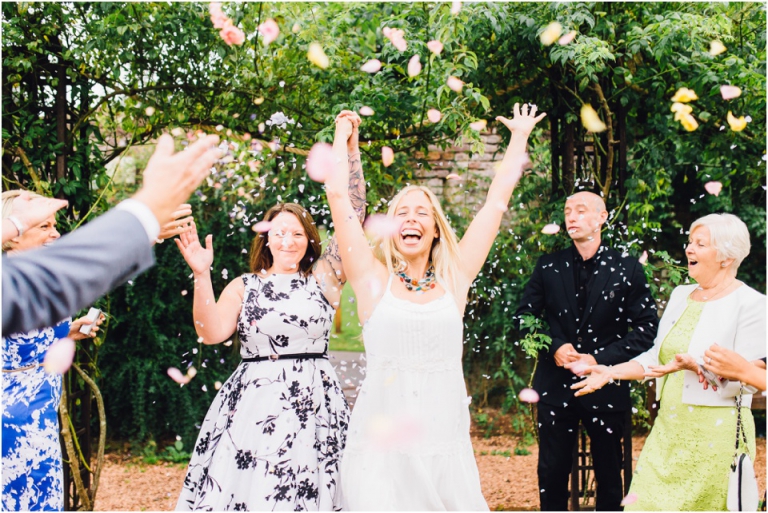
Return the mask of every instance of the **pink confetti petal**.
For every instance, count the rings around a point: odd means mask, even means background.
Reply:
[[[391,36],[392,27],[384,27],[382,30],[383,35],[388,38]]]
[[[187,384],[191,379],[191,377],[187,375],[183,375],[181,371],[174,367],[169,367],[167,371],[168,376],[176,382],[180,384]]]
[[[260,34],[262,34],[264,44],[268,45],[275,40],[276,40],[280,32],[278,24],[271,18],[266,20],[263,24],[259,25],[258,30]]]
[[[219,34],[226,44],[230,46],[235,45],[242,45],[245,40],[245,35],[243,31],[237,27],[232,24],[231,20],[227,20],[228,22],[221,30]]]
[[[333,153],[333,149],[331,145],[326,143],[316,143],[311,149],[306,162],[307,173],[312,180],[323,184],[333,171],[336,163],[336,159]]]
[[[371,59],[364,64],[360,69],[365,72],[370,73],[376,73],[381,69],[382,65],[381,61],[377,59]]]
[[[365,116],[370,116],[374,115],[374,110],[371,108],[367,106],[362,106],[359,111],[360,115]]]
[[[630,493],[623,499],[620,505],[623,506],[629,505],[635,503],[638,499],[637,495],[634,493]]]
[[[459,175],[454,173],[452,173],[446,176],[447,181],[448,180],[453,179],[457,180],[461,180],[463,178]]]
[[[730,85],[721,85],[720,90],[723,100],[729,100],[737,98],[741,95],[742,91],[739,87]]]
[[[643,253],[638,260],[641,265],[645,265],[646,264],[648,259],[648,255],[647,251],[643,251]]]
[[[407,68],[408,75],[411,77],[414,77],[419,75],[422,69],[422,64],[420,63],[420,59],[419,55],[413,55],[409,61]]]
[[[451,14],[455,15],[459,13],[461,9],[463,3],[459,0],[452,0]]]
[[[253,225],[252,228],[253,231],[258,233],[262,233],[267,232],[271,229],[272,225],[273,224],[269,221],[260,221]]]
[[[557,234],[560,230],[560,228],[559,224],[557,224],[551,223],[544,226],[541,231],[542,234],[551,235]]]
[[[718,181],[709,181],[704,186],[705,190],[710,194],[718,196],[722,189],[722,183]]]
[[[462,91],[464,84],[464,82],[458,78],[450,75],[446,82],[449,88],[458,93]]]
[[[427,43],[427,47],[432,53],[436,55],[440,55],[443,50],[444,46],[443,45],[440,41],[436,40],[432,40]]]
[[[578,33],[578,32],[574,30],[566,34],[559,38],[558,43],[559,45],[563,46],[568,44],[572,42]]]
[[[579,376],[583,375],[584,371],[590,367],[586,364],[582,363],[579,362],[570,367],[571,373],[572,371],[575,375]]]
[[[75,342],[69,338],[62,338],[53,343],[47,350],[42,365],[46,373],[53,374],[64,374],[70,367],[73,361],[76,348]]]
[[[390,238],[399,233],[400,229],[400,224],[396,219],[391,218],[384,214],[374,214],[367,218],[364,224],[364,228],[365,232],[372,236],[378,237],[383,239]]]
[[[519,396],[520,401],[528,403],[537,403],[539,400],[539,395],[534,389],[526,388],[520,391]]]
[[[385,167],[389,167],[393,163],[394,159],[394,153],[393,149],[387,146],[383,146],[381,150],[382,154],[382,162]]]
[[[439,122],[441,120],[442,116],[441,112],[439,110],[435,109],[429,109],[427,112],[427,116],[430,122],[435,123]]]

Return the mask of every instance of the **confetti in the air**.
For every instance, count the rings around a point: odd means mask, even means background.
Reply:
[[[646,265],[648,258],[648,253],[647,251],[643,251],[643,253],[638,260],[641,265]]]
[[[390,27],[385,27],[382,32],[398,50],[402,52],[407,49],[407,43],[404,38],[405,33],[404,30]]]
[[[710,181],[705,184],[704,187],[707,192],[715,196],[719,196],[722,189],[722,183],[718,181]]]
[[[583,104],[581,110],[581,120],[584,127],[590,132],[596,133],[604,131],[607,127],[599,117],[597,113],[592,106],[588,104]]]
[[[739,87],[730,85],[722,85],[720,88],[721,95],[724,100],[729,100],[737,98],[741,95],[742,91]]]
[[[436,40],[432,40],[427,43],[427,47],[432,53],[436,55],[440,55],[443,50],[444,46],[443,45],[440,41]]]
[[[262,37],[262,40],[265,45],[268,45],[275,40],[276,40],[280,32],[278,24],[273,19],[269,18],[257,28]]]
[[[459,13],[461,9],[463,3],[459,0],[452,0],[451,14],[455,15]]]
[[[539,37],[542,44],[546,46],[550,46],[551,45],[560,38],[563,29],[562,25],[558,22],[552,22],[543,30]]]
[[[620,505],[623,506],[629,505],[635,503],[638,499],[637,495],[634,493],[630,493],[623,499]]]
[[[364,64],[360,69],[365,72],[370,73],[376,73],[381,69],[382,65],[381,61],[377,59],[371,59]]]
[[[710,43],[710,48],[709,52],[711,56],[716,56],[726,51],[726,48],[721,41],[715,40]]]
[[[260,221],[253,225],[252,228],[253,231],[258,233],[262,233],[267,232],[271,229],[272,225],[273,224],[269,221]]]
[[[747,124],[747,121],[744,116],[737,118],[733,115],[731,111],[728,111],[727,116],[727,121],[732,131],[737,132],[743,131]]]
[[[73,361],[76,348],[75,342],[71,339],[67,337],[58,340],[51,345],[47,350],[42,365],[46,373],[53,374],[64,374],[70,367]]]
[[[449,88],[458,93],[462,91],[464,84],[464,82],[458,78],[454,76],[450,76],[446,82]]]
[[[329,64],[329,59],[323,50],[322,46],[316,42],[312,42],[309,46],[307,57],[310,62],[315,65],[323,69],[327,68]]]
[[[698,99],[697,94],[693,90],[683,87],[681,87],[670,100],[674,102],[678,102],[687,103]]]
[[[381,150],[382,156],[382,162],[385,167],[389,167],[393,163],[394,159],[394,153],[393,149],[387,146],[383,146]]]
[[[542,228],[541,233],[548,235],[553,235],[559,233],[560,229],[560,228],[559,224],[551,223],[546,225]]]
[[[420,62],[420,58],[418,54],[412,56],[408,63],[407,70],[409,76],[414,77],[419,75],[422,69],[422,65]]]
[[[487,124],[487,120],[479,120],[477,121],[469,124],[470,128],[476,131],[481,131],[485,128]]]
[[[362,106],[359,111],[360,115],[365,116],[370,116],[374,115],[374,110],[371,108],[367,106]]]
[[[534,390],[529,388],[525,388],[520,391],[519,396],[520,401],[528,403],[537,403],[539,400],[539,394]]]
[[[189,368],[185,376],[179,369],[174,367],[169,367],[167,371],[168,376],[176,382],[180,384],[185,384],[189,383],[191,379],[195,376],[197,372],[193,366]]]
[[[317,182],[324,183],[330,174],[333,172],[336,160],[333,152],[333,148],[330,144],[324,143],[316,143],[311,149],[306,162],[307,173],[312,180]]]
[[[364,224],[364,229],[366,233],[372,236],[384,239],[390,238],[396,235],[400,229],[400,224],[396,219],[391,218],[384,214],[375,214],[368,216]]]
[[[578,33],[578,32],[574,30],[564,35],[557,40],[558,44],[562,46],[566,45],[572,42],[575,38]]]
[[[461,180],[462,178],[461,176],[455,173],[451,173],[446,176],[446,180],[452,180],[450,179],[457,180]]]
[[[442,116],[441,112],[439,110],[435,109],[429,109],[427,112],[427,118],[428,118],[430,122],[435,123],[439,122],[441,120]]]

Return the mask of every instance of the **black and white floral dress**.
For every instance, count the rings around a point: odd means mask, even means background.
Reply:
[[[223,510],[340,510],[339,463],[345,445],[349,414],[349,409],[333,367],[327,359],[283,359],[274,361],[242,362],[218,392],[203,422],[176,509],[216,511]],[[304,277],[299,274],[278,274],[262,278],[254,274],[242,275],[245,285],[244,300],[237,326],[243,358],[280,354],[327,353],[329,336],[334,312],[312,275]]]

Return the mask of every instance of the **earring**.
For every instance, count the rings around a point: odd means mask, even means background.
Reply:
[[[724,267],[722,268],[726,267],[726,263],[724,262],[722,262],[721,265],[721,267]]]

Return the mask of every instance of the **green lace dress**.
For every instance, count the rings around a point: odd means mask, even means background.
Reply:
[[[667,375],[663,385],[658,415],[653,428],[647,439],[634,472],[629,493],[636,495],[637,501],[624,507],[626,511],[692,511],[696,510],[725,511],[729,468],[734,452],[737,416],[735,407],[718,407],[691,405],[682,402],[684,370]],[[664,339],[659,354],[660,363],[665,364],[672,360],[676,353],[687,353],[692,336],[705,304],[688,299],[686,310]],[[746,431],[750,456],[755,459],[755,434],[753,417],[749,408],[742,408],[742,421]]]

